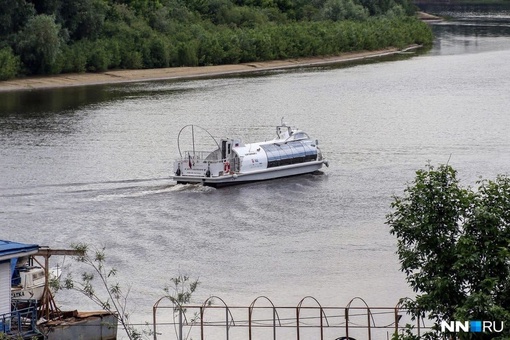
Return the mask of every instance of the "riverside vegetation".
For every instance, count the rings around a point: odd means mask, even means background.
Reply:
[[[133,69],[230,64],[301,57],[335,55],[343,52],[380,49],[388,47],[402,47],[413,44],[431,44],[433,37],[430,27],[415,18],[415,7],[410,0],[157,0],[0,0],[0,80],[29,75],[40,75],[79,72],[100,72],[112,69]]]

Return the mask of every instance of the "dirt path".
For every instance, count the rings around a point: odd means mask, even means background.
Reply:
[[[233,74],[249,73],[281,69],[334,64],[384,56],[400,53],[402,51],[395,48],[368,52],[346,53],[338,56],[328,57],[319,57],[239,64],[213,66],[191,67],[162,68],[158,69],[128,70],[118,70],[99,73],[65,74],[53,76],[33,77],[4,81],[0,81],[0,92],[9,91],[37,89],[106,84],[122,83],[144,81],[172,79],[183,79],[211,77]],[[405,50],[418,48],[420,46],[411,46]]]

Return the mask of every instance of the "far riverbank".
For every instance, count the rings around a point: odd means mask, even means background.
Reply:
[[[54,76],[30,77],[5,81],[0,81],[0,92],[25,90],[29,90],[92,85],[126,83],[132,82],[162,80],[202,78],[207,77],[213,77],[236,74],[254,73],[274,70],[316,66],[331,65],[382,57],[396,54],[411,50],[419,49],[420,45],[413,45],[404,49],[390,48],[381,50],[346,53],[336,56],[304,58],[239,64],[192,67],[182,67],[132,70],[120,70],[96,73],[63,74]]]

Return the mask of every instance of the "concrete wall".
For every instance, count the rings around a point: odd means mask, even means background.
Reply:
[[[47,340],[54,340],[70,339],[81,340],[113,340],[117,338],[117,320],[114,315],[101,315],[89,316],[85,318],[78,318],[55,325],[45,326],[42,331],[48,335]]]

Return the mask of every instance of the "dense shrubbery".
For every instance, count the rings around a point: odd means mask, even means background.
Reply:
[[[20,62],[18,57],[14,55],[10,47],[6,47],[0,50],[0,80],[6,80],[15,77],[18,71]]]
[[[410,0],[171,0],[0,0],[0,79],[8,79],[20,74],[45,74],[73,72],[96,72],[121,68],[129,69],[224,64],[321,55],[332,55],[347,51],[372,50],[391,46],[400,47],[414,43],[425,44],[432,42],[431,30],[425,25],[413,18],[414,8]]]

